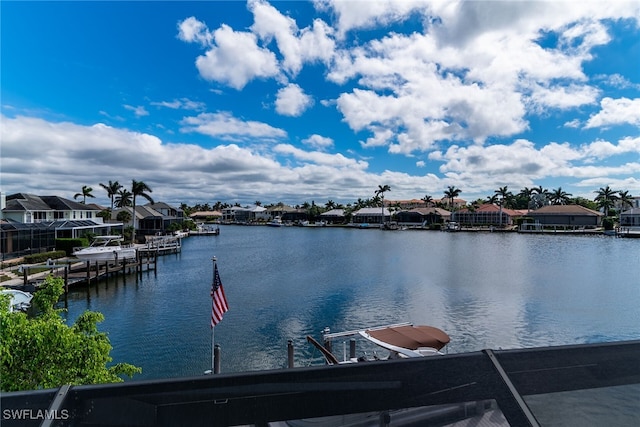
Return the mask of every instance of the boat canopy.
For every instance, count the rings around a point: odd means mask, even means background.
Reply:
[[[413,350],[424,347],[430,347],[439,350],[450,342],[450,337],[443,331],[435,327],[423,325],[414,326],[412,325],[399,326],[366,330],[367,334],[376,339],[395,346]]]

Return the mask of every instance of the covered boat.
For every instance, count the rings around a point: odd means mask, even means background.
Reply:
[[[375,360],[420,357],[444,354],[441,351],[450,341],[450,337],[442,330],[433,326],[421,325],[416,326],[409,323],[403,323],[364,329],[335,333],[331,333],[327,327],[323,332],[324,346],[308,336],[307,340],[320,350],[328,364],[359,362],[369,360]],[[380,358],[375,351],[373,358],[367,357],[356,357],[355,340],[351,342],[348,357],[345,343],[343,362],[339,362],[337,357],[332,352],[334,339],[348,337],[361,337],[370,342],[389,351],[389,356]]]

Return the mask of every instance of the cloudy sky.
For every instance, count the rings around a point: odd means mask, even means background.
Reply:
[[[640,196],[640,2],[636,1],[468,1],[279,1],[254,0],[179,2],[1,2],[1,192],[8,194],[23,192],[72,198],[85,185],[93,187],[97,203],[109,204],[100,183],[117,180],[129,187],[133,178],[151,186],[154,199],[174,204],[221,201],[247,203],[350,202],[373,195],[379,184],[391,186],[387,199],[440,198],[447,186],[459,187],[463,199],[485,198],[503,185],[514,191],[540,185],[593,199],[595,190],[606,185]]]

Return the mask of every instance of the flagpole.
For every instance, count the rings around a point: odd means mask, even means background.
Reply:
[[[211,373],[214,374],[215,372],[215,347],[214,334],[215,326],[212,321],[211,332]],[[215,274],[217,259],[214,255],[212,259],[213,263],[213,271],[212,284],[214,280],[215,282]]]

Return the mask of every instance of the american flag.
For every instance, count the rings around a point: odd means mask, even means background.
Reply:
[[[211,292],[212,302],[211,325],[212,328],[222,320],[224,313],[228,311],[228,305],[222,284],[220,278],[218,271],[217,264],[214,264],[214,278]]]

